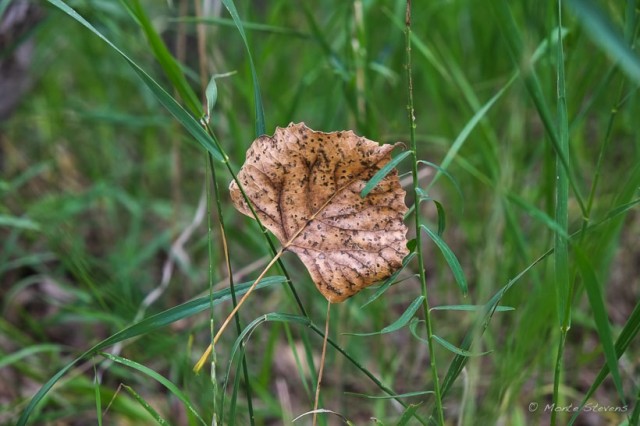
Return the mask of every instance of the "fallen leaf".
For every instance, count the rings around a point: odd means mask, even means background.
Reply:
[[[245,163],[237,176],[263,225],[279,239],[284,249],[296,253],[308,270],[319,291],[331,302],[340,302],[372,284],[385,279],[402,265],[402,260],[408,253],[406,235],[407,229],[402,220],[407,208],[404,203],[405,191],[401,188],[396,170],[392,170],[365,198],[359,195],[365,185],[391,158],[390,154],[396,145],[382,145],[348,131],[325,133],[311,130],[304,123],[292,124],[285,128],[277,128],[273,137],[263,136],[256,139],[248,150]],[[229,186],[232,200],[236,208],[243,214],[254,217],[235,181]]]

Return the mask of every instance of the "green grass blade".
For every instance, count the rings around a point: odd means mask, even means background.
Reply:
[[[437,212],[437,235],[442,236],[446,228],[447,221],[446,218],[446,211],[443,205],[437,200],[431,197],[424,191],[420,188],[416,188],[417,197],[420,203],[422,202],[429,201],[433,202],[436,208]],[[416,203],[405,213],[405,221],[408,216],[414,212]]]
[[[229,425],[234,426],[237,419],[236,417],[238,393],[241,386],[242,370],[243,365],[246,361],[245,351],[243,346],[241,346],[240,355],[240,359],[236,366],[234,377],[234,383],[232,391],[230,408],[229,409]],[[224,404],[221,407],[221,419],[224,415]],[[247,397],[247,403],[249,403],[249,399]],[[249,415],[250,420],[252,420],[251,415]],[[224,400],[224,394],[223,396],[223,402]]]
[[[255,22],[249,22],[245,20],[242,23],[243,29],[251,31],[262,32],[269,34],[306,39],[310,38],[310,34],[286,27],[272,25]],[[236,27],[235,22],[231,19],[207,16],[209,17],[185,17],[169,19],[172,22],[181,22],[232,27]]]
[[[640,58],[635,51],[630,48],[628,42],[620,31],[616,29],[614,25],[608,17],[606,12],[601,8],[592,0],[566,0],[571,10],[582,24],[586,32],[600,49],[614,60],[619,65],[623,72],[637,84],[640,84]]]
[[[417,411],[421,404],[410,404],[404,411],[396,426],[404,426],[413,423],[409,423],[414,416],[415,416]]]
[[[513,16],[509,7],[509,3],[505,0],[501,0],[489,3],[497,16],[496,20],[499,24],[513,62],[518,68],[524,63],[524,69],[517,75],[522,75],[527,90],[534,104],[543,123],[550,141],[557,155],[569,178],[569,182],[574,192],[577,201],[583,214],[585,213],[586,209],[582,196],[572,172],[568,158],[560,147],[560,137],[553,116],[544,96],[544,92],[533,66],[533,61],[522,61],[523,47],[522,37],[517,27]]]
[[[351,78],[350,71],[340,57],[331,46],[326,37],[327,33],[320,28],[315,18],[313,13],[306,2],[301,3],[304,14],[311,31],[311,33],[314,39],[320,46],[325,56],[327,61],[330,65],[335,73],[340,76],[343,81],[348,82]]]
[[[417,391],[413,392],[409,392],[400,394],[392,395],[369,395],[360,393],[352,392],[344,392],[345,396],[346,395],[354,396],[368,399],[381,400],[400,398],[406,398],[410,397],[426,395],[435,393],[432,391]]]
[[[506,198],[520,208],[527,214],[533,218],[539,221],[555,233],[565,240],[569,240],[569,235],[566,229],[547,214],[522,198],[515,194],[509,193]]]
[[[442,253],[449,266],[460,289],[465,297],[468,293],[468,285],[462,268],[456,256],[443,239],[437,234],[432,231],[425,225],[421,225],[421,229],[425,231],[438,247]]]
[[[385,327],[381,330],[376,332],[364,333],[342,333],[345,335],[359,336],[359,337],[383,334],[394,332],[406,326],[411,320],[414,316],[416,312],[421,306],[425,296],[420,295],[415,299],[398,319],[388,326]]]
[[[640,424],[640,404],[636,403],[630,418],[629,419],[627,424],[630,425],[636,425]],[[637,390],[635,401],[640,401],[640,389]]]
[[[51,378],[33,397],[18,421],[17,425],[22,426],[26,425],[29,417],[36,406],[48,392],[58,380],[72,368],[75,364],[81,360],[81,358],[79,358],[68,364]]]
[[[594,271],[592,266],[584,252],[578,248],[575,249],[576,262],[580,271],[591,308],[593,312],[593,317],[600,342],[602,346],[606,362],[620,399],[624,402],[624,395],[620,373],[618,368],[616,351],[614,346],[612,334],[601,286]]]
[[[205,422],[189,401],[188,397],[174,384],[169,380],[160,374],[150,368],[131,360],[115,355],[107,353],[101,353],[101,355],[110,360],[138,371],[148,377],[159,383],[184,404],[184,405],[202,424],[206,426]]]
[[[219,161],[224,161],[224,156],[216,146],[213,140],[193,116],[186,111],[182,106],[140,67],[121,50],[74,10],[61,0],[47,0],[53,5],[77,21],[96,35],[120,55],[124,58],[155,96],[158,100],[201,145]]]
[[[530,264],[512,279],[504,286],[485,304],[481,315],[475,322],[473,326],[465,336],[460,348],[464,350],[469,350],[476,337],[480,337],[487,328],[492,317],[504,295],[514,286],[530,271],[537,265],[553,253],[552,249],[546,252]],[[461,355],[456,355],[450,364],[442,383],[442,395],[444,396],[451,388],[469,358]]]
[[[437,224],[437,232],[438,236],[442,236],[446,228],[446,213],[443,205],[438,201],[434,199],[432,199],[433,202],[436,207],[437,211],[437,215],[438,219]]]
[[[147,401],[143,398],[131,387],[123,384],[122,387],[142,406],[145,411],[150,414],[153,419],[160,425],[165,425],[169,424]]]
[[[207,106],[206,115],[210,116],[217,101],[218,92],[217,88],[216,77],[214,74],[211,78],[207,86],[205,93],[206,100]]]
[[[145,334],[175,322],[181,319],[189,317],[210,308],[211,299],[208,295],[185,303],[149,317],[115,334],[98,345],[94,348],[94,352],[119,341]],[[213,302],[214,306],[226,301],[231,300],[231,290],[229,288],[213,293]],[[281,276],[274,276],[262,279],[255,288],[258,289],[277,284],[281,284],[286,280]],[[246,282],[236,286],[236,295],[242,295],[249,289],[253,282]]]
[[[605,217],[601,221],[590,226],[588,229],[592,229],[629,211],[639,205],[640,205],[640,198],[639,198],[611,209]]]
[[[436,306],[431,308],[432,311],[436,310],[451,311],[478,311],[483,309],[486,305],[442,305]],[[504,312],[511,311],[515,310],[515,308],[507,306],[496,306],[495,312]]]
[[[29,254],[19,258],[0,264],[0,275],[10,270],[19,268],[28,265],[33,265],[42,264],[43,262],[52,261],[58,260],[54,254],[49,252],[39,253]]]
[[[456,191],[459,196],[462,203],[464,203],[464,197],[462,191],[458,182],[446,169],[441,167],[434,163],[424,160],[418,160],[418,164],[423,164],[433,168],[438,172],[442,174],[449,179],[452,184],[453,184]]]
[[[640,302],[638,302],[634,310],[625,324],[616,342],[616,351],[618,358],[626,351],[630,344],[636,337],[640,329]]]
[[[13,364],[25,358],[39,353],[46,352],[59,352],[63,349],[61,346],[53,344],[40,344],[30,346],[9,354],[0,358],[0,369],[4,368]]]
[[[483,334],[504,295],[524,277],[530,271],[553,253],[553,248],[544,253],[514,277],[493,296],[486,304],[481,317],[477,319],[474,325],[466,335],[460,347],[465,350],[469,350],[475,339]],[[616,352],[619,358],[640,330],[640,303],[638,303],[631,316],[627,322],[616,343]],[[442,393],[443,397],[450,390],[468,360],[467,357],[456,355],[449,365],[442,384]],[[611,210],[602,220],[589,226],[587,232],[592,231],[630,210],[640,204],[640,198],[631,202],[626,203]],[[592,385],[583,401],[583,406],[603,381],[609,371],[608,367],[605,365]],[[571,235],[572,239],[581,234],[581,231],[577,231]]]
[[[530,60],[532,65],[534,64],[544,56],[546,55],[551,46],[557,44],[561,41],[564,40],[569,31],[568,29],[561,27],[560,28],[554,29],[548,38],[547,38],[540,43],[532,55]]]
[[[558,147],[556,165],[556,194],[555,221],[560,229],[555,232],[554,240],[555,250],[554,249],[555,263],[556,287],[558,294],[558,310],[563,328],[568,330],[570,326],[570,312],[565,313],[565,309],[570,310],[571,301],[570,296],[571,292],[570,288],[568,242],[567,238],[569,222],[568,204],[569,200],[569,170],[562,167],[560,157],[569,158],[569,127],[566,97],[564,63],[565,61],[562,43],[557,43],[557,109]],[[558,1],[558,13],[561,13],[561,0]],[[561,15],[558,15],[558,24],[561,25]]]
[[[96,415],[98,426],[102,426],[103,422],[102,413],[102,399],[100,389],[100,382],[97,369],[95,364],[93,365],[94,375],[94,381],[93,379],[94,387],[94,394],[96,405]]]
[[[370,179],[362,190],[360,194],[362,198],[366,197],[375,187],[379,182],[383,179],[402,161],[407,157],[414,153],[411,151],[405,151],[395,157],[384,166]]]
[[[556,72],[557,78],[557,129],[558,145],[556,151],[555,221],[562,232],[554,232],[554,270],[556,297],[558,318],[560,326],[560,335],[554,372],[554,383],[552,401],[555,405],[560,403],[560,389],[562,372],[564,367],[564,348],[571,322],[572,297],[574,282],[570,277],[569,256],[569,242],[566,236],[568,232],[569,216],[568,210],[569,194],[570,169],[563,166],[561,158],[570,158],[569,149],[569,128],[566,98],[563,43],[559,42],[557,46]],[[558,33],[562,24],[562,0],[558,0]],[[557,411],[553,410],[550,421],[552,425],[556,424]]]
[[[301,316],[288,314],[276,313],[270,313],[261,316],[255,319],[245,327],[236,339],[230,353],[226,373],[223,379],[222,392],[221,412],[225,412],[224,407],[227,388],[231,376],[231,368],[238,352],[240,357],[244,357],[244,351],[253,332],[262,324],[268,322],[276,322],[296,324],[300,324],[304,326],[309,326],[310,322],[309,318]],[[238,389],[237,382],[233,389]],[[241,375],[236,373],[235,378]],[[237,364],[241,364],[241,358]],[[232,399],[232,404],[234,403]]]
[[[311,410],[304,413],[293,419],[292,421],[294,424],[299,420],[306,416],[317,414],[329,414],[339,418],[342,422],[348,426],[355,426],[348,418],[341,414],[337,412],[328,409],[318,408],[320,409]],[[325,418],[324,417],[320,417],[321,421]]]
[[[229,12],[241,36],[248,55],[253,82],[253,86],[255,109],[255,133],[256,137],[266,134],[266,129],[263,105],[259,83],[250,48],[243,28],[243,24],[240,18],[234,3],[233,0],[221,0]]]
[[[480,121],[485,117],[487,113],[496,102],[516,80],[517,75],[514,75],[499,91],[476,112],[463,128],[454,141],[437,170],[436,174],[428,185],[427,190],[431,188],[455,158],[470,134]]]
[[[376,300],[387,291],[389,287],[394,284],[399,275],[406,267],[417,254],[414,252],[412,252],[404,258],[401,267],[397,270],[388,278],[385,281],[376,291],[360,308],[364,308],[371,303]]]
[[[0,178],[0,196],[17,190],[21,187],[35,178],[47,172],[51,169],[51,165],[48,163],[38,163],[40,164],[35,164],[27,168],[10,181],[6,181]]]
[[[472,352],[459,348],[442,338],[434,334],[433,339],[445,348],[451,352],[461,356],[468,357],[484,356],[492,352],[492,351],[481,352],[477,353]]]
[[[265,322],[273,321],[296,324],[296,323],[306,327],[310,327],[315,333],[324,338],[323,330],[319,328],[306,317],[296,315],[277,313],[268,313],[257,318],[245,327],[241,334],[237,338],[231,351],[229,364],[224,381],[222,396],[226,395],[226,389],[230,374],[231,364],[243,341],[245,342],[248,338],[255,330],[257,326]],[[359,370],[376,384],[380,389],[393,397],[396,393],[379,381],[375,376],[348,353],[330,337],[327,340],[329,344],[341,354]],[[404,407],[408,406],[399,398],[393,399]],[[427,424],[416,415],[415,418],[422,424]]]
[[[156,31],[139,0],[121,0],[136,20],[142,29],[146,37],[154,55],[169,80],[194,116],[198,116],[202,115],[202,107],[198,98],[191,87],[188,83],[180,67],[160,36]]]
[[[40,231],[41,229],[40,225],[36,222],[30,219],[17,217],[6,215],[0,215],[0,227],[6,227],[37,231]]]
[[[154,331],[177,321],[191,316],[210,308],[211,299],[208,295],[177,306],[160,313],[156,314],[126,328],[95,345],[64,367],[42,386],[39,391],[35,394],[22,414],[18,422],[18,426],[25,426],[29,417],[37,405],[60,379],[79,362],[118,342]],[[276,276],[263,279],[256,287],[260,288],[285,282],[284,277]],[[214,293],[214,305],[231,299],[230,288]],[[244,294],[251,287],[252,281],[236,286],[236,294]]]
[[[638,302],[635,307],[624,326],[615,344],[616,358],[617,360],[625,353],[632,341],[634,341],[640,331],[640,302]],[[605,364],[602,368],[586,393],[580,405],[571,419],[569,425],[573,424],[584,407],[595,392],[605,379],[610,372],[608,362],[605,362]]]

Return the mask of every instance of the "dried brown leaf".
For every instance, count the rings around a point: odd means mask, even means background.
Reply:
[[[319,291],[331,302],[340,302],[372,284],[385,279],[401,266],[402,260],[408,253],[406,237],[407,229],[402,220],[407,208],[404,203],[405,193],[398,180],[397,171],[393,170],[364,198],[360,198],[360,192],[368,180],[391,159],[390,155],[395,145],[382,145],[348,131],[327,133],[312,131],[304,123],[292,124],[285,128],[277,128],[273,137],[262,136],[255,140],[247,153],[247,157],[238,177],[261,222],[280,240],[284,249],[296,253],[307,268]],[[253,216],[236,183],[232,182],[230,186],[231,197],[236,208],[245,215]]]

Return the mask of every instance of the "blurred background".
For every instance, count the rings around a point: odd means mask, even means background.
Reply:
[[[208,293],[210,258],[215,291],[229,286],[216,212],[211,214],[213,255],[208,254],[206,187],[208,160],[205,152],[157,100],[130,66],[99,38],[48,3],[0,0],[0,424],[13,424],[41,385],[83,351],[136,321]],[[529,403],[550,403],[559,332],[552,256],[527,269],[553,246],[554,232],[547,219],[555,212],[556,158],[537,105],[524,84],[532,62],[544,101],[555,116],[557,105],[557,4],[549,2],[512,1],[507,3],[522,42],[520,57],[514,58],[505,37],[505,18],[482,1],[414,1],[412,63],[418,158],[440,165],[446,159],[450,176],[432,182],[436,170],[421,166],[420,185],[445,208],[446,227],[442,236],[462,265],[471,291],[464,299],[438,246],[424,238],[430,305],[483,304],[520,273],[526,271],[501,301],[516,310],[496,313],[471,350],[491,354],[472,358],[443,401],[448,424],[547,424],[551,413],[542,409],[530,413]],[[310,2],[236,0],[260,83],[267,133],[301,120],[316,131],[350,130],[381,143],[409,142],[403,0],[369,0]],[[596,273],[615,340],[637,307],[640,290],[640,218],[637,209],[615,210],[637,199],[640,182],[639,83],[629,78],[577,22],[570,9],[563,9],[563,20],[570,161],[575,184],[588,208],[588,224],[602,223],[580,237],[579,244]],[[242,38],[220,0],[141,1],[143,11],[179,63],[192,89],[203,98],[202,76],[220,75],[210,124],[237,172],[255,135],[254,86]],[[375,377],[398,393],[432,390],[427,347],[406,327],[394,333],[360,337],[342,333],[375,332],[394,322],[420,293],[415,260],[383,297],[362,309],[374,288],[334,307],[330,335]],[[248,341],[246,358],[252,398],[240,388],[236,405],[225,415],[248,425],[250,404],[257,424],[285,424],[313,407],[314,379],[323,340],[305,328],[276,323],[260,326]],[[101,396],[105,424],[156,424],[154,419],[120,384],[130,386],[173,425],[196,423],[177,396],[139,372],[96,356],[73,367],[32,416],[34,424],[76,425],[96,422],[96,392]],[[205,421],[212,421],[214,391],[209,374],[193,375],[191,368],[209,342],[209,315],[206,311],[108,349],[159,372],[181,388]],[[392,400],[360,398],[344,392],[381,395],[380,389],[337,351],[328,349],[322,388],[324,406],[357,423],[397,424],[404,409]],[[573,262],[573,322],[566,342],[562,394],[564,405],[578,405],[605,362],[594,322],[594,315]],[[68,0],[69,4],[171,94],[177,96],[126,1]],[[231,175],[218,163],[217,176],[235,283],[254,279],[270,259],[270,250],[256,224],[234,210],[227,193]],[[255,293],[239,313],[243,325],[268,312],[300,313],[286,286],[274,286]],[[297,258],[285,254],[284,262],[311,321],[323,325],[326,304]],[[434,333],[458,346],[479,315],[473,312],[433,311]],[[638,5],[631,2],[599,2],[603,12],[631,46],[636,43]],[[640,368],[640,345],[632,340],[618,363],[629,402],[637,397]],[[634,407],[624,410],[581,413],[579,424],[620,424]],[[217,347],[218,378],[224,378],[237,332],[229,327]],[[590,400],[604,407],[624,407],[608,378]],[[586,216],[572,188],[568,201],[570,233],[581,230]],[[428,394],[405,399],[426,419],[433,405]],[[420,212],[431,229],[437,229],[438,211],[434,203],[421,203]],[[442,377],[455,354],[437,346],[436,361]],[[497,99],[467,135],[465,128],[494,95]],[[410,162],[398,166],[405,189],[411,190]],[[228,302],[214,312],[217,325],[232,308]],[[198,25],[206,42],[199,50]],[[338,417],[326,416],[327,424],[338,424]]]

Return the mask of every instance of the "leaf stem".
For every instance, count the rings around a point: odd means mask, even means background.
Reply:
[[[329,300],[327,303],[327,309],[325,323],[325,329],[323,338],[323,342],[320,365],[317,379],[315,397],[313,413],[313,426],[315,426],[317,422],[317,412],[319,403],[321,384],[325,362],[328,337],[329,333],[329,326],[331,306],[332,304]]]
[[[428,299],[428,294],[422,244],[421,219],[418,207],[421,199],[419,195],[418,161],[415,131],[416,126],[413,99],[413,90],[411,56],[411,0],[407,0],[405,20],[406,53],[407,61],[406,65],[408,92],[408,114],[410,130],[410,143],[413,154],[412,170],[413,182],[414,203],[416,203],[416,208],[414,213],[416,234],[416,244],[418,255],[419,275],[423,298],[422,304],[424,313],[430,362],[434,389],[435,401],[438,423],[444,426],[444,417],[439,379],[435,355],[431,317]]]
[[[205,363],[213,348],[232,319],[246,300],[273,265],[277,262],[284,252],[281,248],[271,260],[244,295],[239,301],[238,303],[227,317],[214,337],[212,342],[198,361],[193,370],[195,373],[199,373]]]
[[[266,229],[262,223],[254,208],[252,203],[246,194],[242,185],[232,167],[225,152],[220,144],[211,127],[207,123],[207,131],[212,138],[216,147],[223,153],[224,161],[223,161],[228,171],[237,185],[249,207],[255,220],[260,228],[261,232],[265,237],[273,256],[277,255],[278,251],[275,245],[267,233]],[[281,261],[278,261],[278,265],[281,271],[287,280],[287,284],[292,293],[300,311],[303,316],[308,316],[303,304],[293,285],[290,275]]]

